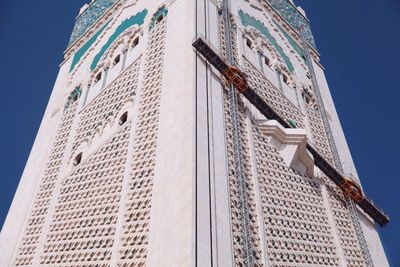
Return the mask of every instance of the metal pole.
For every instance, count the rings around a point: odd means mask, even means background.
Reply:
[[[319,108],[320,113],[326,132],[333,156],[336,167],[343,175],[343,168],[341,163],[336,145],[334,141],[332,131],[330,127],[329,122],[326,111],[324,106],[322,97],[316,77],[315,71],[313,65],[311,56],[308,48],[308,44],[306,40],[303,28],[299,28],[305,58],[311,77],[311,79]],[[345,202],[347,207],[349,211],[354,225],[356,233],[363,255],[365,263],[367,267],[374,267],[372,260],[361,226],[357,211],[353,201],[349,196],[345,196]]]
[[[239,183],[240,205],[239,209],[241,214],[242,237],[240,242],[244,252],[244,258],[246,266],[250,267],[253,266],[253,261],[250,226],[249,217],[248,199],[244,173],[243,171],[241,134],[238,110],[238,94],[236,88],[233,86],[229,86],[228,93],[230,104],[230,108],[233,130],[233,147],[235,167],[235,175],[237,176]],[[230,11],[230,5],[229,0],[222,0],[222,15],[225,28],[226,58],[229,65],[234,65],[231,30]]]

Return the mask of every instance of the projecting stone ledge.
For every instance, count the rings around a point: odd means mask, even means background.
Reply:
[[[286,129],[275,120],[270,120],[268,121],[262,121],[259,123],[259,127],[262,132],[269,137],[269,144],[273,145],[279,152],[287,166],[297,171],[310,177],[313,177],[314,173],[314,160],[312,156],[306,149],[306,141],[307,139],[306,130],[302,129]]]

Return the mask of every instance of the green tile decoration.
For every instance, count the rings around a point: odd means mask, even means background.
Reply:
[[[83,56],[89,49],[92,46],[99,36],[109,24],[111,20],[110,20],[97,32],[75,53],[71,64],[70,71],[71,72]]]
[[[255,28],[263,34],[272,44],[280,55],[284,61],[290,72],[294,72],[294,67],[288,56],[287,56],[283,50],[279,45],[276,40],[270,33],[269,31],[264,24],[260,21],[240,10],[239,13],[242,25],[246,27],[247,26],[251,26]]]
[[[139,26],[143,24],[148,11],[149,10],[145,9],[144,10],[140,12],[121,22],[121,23],[103,46],[99,52],[94,58],[91,64],[90,69],[93,71],[97,66],[101,58],[114,41],[122,34],[125,30],[134,25],[139,25]]]
[[[80,38],[94,23],[119,0],[97,0],[92,3],[89,6],[84,12],[77,17],[74,27],[73,31],[70,38],[69,45],[73,44],[76,40]]]

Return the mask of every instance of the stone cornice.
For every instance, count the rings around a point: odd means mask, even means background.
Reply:
[[[306,147],[307,141],[307,135],[306,130],[302,129],[286,129],[281,126],[277,121],[273,120],[267,121],[262,121],[258,124],[261,131],[270,138],[269,143],[275,147],[278,150],[287,166],[297,171],[310,177],[314,177],[314,160],[311,154],[307,151]]]

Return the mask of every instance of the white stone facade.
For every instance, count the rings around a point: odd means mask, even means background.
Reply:
[[[121,0],[117,1],[95,0],[81,10],[80,15],[92,19],[94,23],[71,43],[67,50],[39,131],[0,237],[0,266],[72,266],[76,267],[181,266],[246,266],[244,256],[240,182],[234,169],[232,123],[226,86],[219,73],[194,52],[191,41],[201,35],[224,57],[226,48],[223,31],[228,30],[221,20],[221,2],[210,0],[173,0],[165,1]],[[297,129],[285,129],[275,121],[269,121],[243,98],[239,99],[239,119],[246,190],[252,262],[253,266],[366,266],[353,223],[341,192],[313,164],[313,158],[304,148],[308,139],[326,159],[333,163],[333,153],[319,111],[324,108],[327,112],[334,139],[344,171],[356,175],[356,171],[335,109],[317,52],[312,50],[315,70],[325,107],[318,106],[307,66],[301,54],[301,41],[295,30],[266,0],[231,0],[231,31],[234,38],[234,60],[247,75],[249,83],[282,117],[295,123]],[[373,221],[363,213],[358,213],[374,266],[389,266]]]

